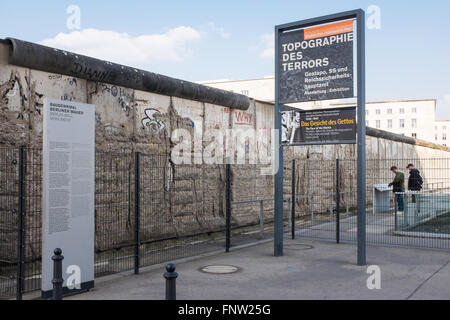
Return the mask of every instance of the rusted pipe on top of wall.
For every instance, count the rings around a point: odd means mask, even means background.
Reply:
[[[9,63],[14,65],[42,71],[85,79],[90,81],[101,82],[133,89],[202,102],[243,110],[247,110],[251,103],[247,96],[169,77],[162,75],[93,58],[24,41],[12,38],[6,38],[11,46],[9,58]]]
[[[422,140],[394,133],[373,128],[367,126],[367,136],[371,136],[377,138],[381,138],[386,140],[398,142],[413,145],[425,147],[432,149],[445,151],[450,153],[450,148],[446,146],[440,145]]]

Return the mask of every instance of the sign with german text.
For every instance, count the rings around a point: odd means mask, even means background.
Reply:
[[[94,219],[95,167],[95,106],[76,102],[45,99],[44,106],[43,137],[43,198],[42,259],[42,297],[47,298],[52,295],[53,262],[52,258],[55,248],[61,248],[64,257],[63,262],[64,293],[72,293],[76,290],[86,290],[92,288],[94,284],[94,241],[95,223]]]
[[[354,97],[353,57],[354,43],[354,32],[353,20],[346,20],[338,22],[289,32],[280,33],[279,50],[280,98],[278,102],[282,104],[337,99],[350,98]]]
[[[320,145],[343,144],[356,144],[356,107],[345,107],[347,108],[324,109],[301,111],[287,111],[282,113],[282,141],[284,145]]]

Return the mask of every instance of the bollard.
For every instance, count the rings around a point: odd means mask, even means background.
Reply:
[[[167,272],[165,274],[164,272],[164,277],[166,280],[166,300],[176,300],[176,280],[179,274],[175,272],[176,268],[175,264],[169,263],[166,267]]]
[[[58,248],[54,250],[54,256],[52,256],[52,260],[54,261],[53,272],[53,278],[52,282],[53,286],[53,300],[62,300],[63,294],[63,284],[64,280],[62,276],[62,262],[64,258],[64,256],[62,256],[62,250]]]

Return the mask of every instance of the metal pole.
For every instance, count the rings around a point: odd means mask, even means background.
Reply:
[[[226,167],[226,253],[230,252],[231,242],[231,164],[227,164]]]
[[[365,106],[366,102],[365,71],[365,12],[362,10],[357,10],[357,87],[358,103],[357,110],[358,124],[357,128],[358,132],[357,153],[358,157],[357,180],[357,205],[358,209],[357,224],[358,228],[357,235],[358,242],[357,249],[357,264],[361,266],[366,265],[366,123]]]
[[[295,214],[296,200],[296,162],[295,158],[292,162],[292,187],[291,191],[292,195],[292,201],[291,206],[292,204],[291,213],[291,230],[292,237],[293,241],[295,238],[295,218],[296,212]]]
[[[22,300],[22,297],[24,289],[24,276],[25,244],[25,217],[26,205],[25,201],[26,193],[25,183],[26,177],[26,168],[27,164],[26,153],[26,147],[22,146],[19,149],[19,187],[18,210],[18,218],[19,222],[18,231],[18,258],[17,273],[17,277],[16,300]]]
[[[261,238],[264,238],[264,202],[262,199],[260,202],[260,234]]]
[[[282,107],[279,102],[280,98],[280,85],[279,78],[280,80],[279,49],[279,41],[280,31],[275,27],[275,54],[276,66],[275,75],[276,80],[275,89],[275,132],[279,133],[275,143],[275,162],[274,164],[277,171],[275,175],[275,180],[274,184],[275,188],[274,194],[275,198],[274,209],[274,256],[277,257],[283,256],[283,170],[284,166],[283,161],[283,152],[281,128],[281,117]]]
[[[336,241],[339,245],[340,241],[340,196],[341,198],[340,191],[340,166],[339,159],[336,159]]]
[[[62,300],[63,298],[63,284],[64,280],[62,276],[62,262],[64,258],[64,256],[62,256],[62,250],[58,248],[54,250],[54,256],[52,256],[52,259],[54,263],[53,268],[53,278],[52,282],[53,286],[53,300]]]
[[[139,274],[140,264],[140,157],[141,153],[137,152],[135,154],[135,205],[135,214],[134,233],[135,239],[134,258],[134,272],[136,275]]]
[[[175,264],[169,263],[166,267],[166,273],[164,273],[164,277],[166,280],[166,300],[176,300],[176,280],[178,276],[178,272],[175,272],[176,268]]]
[[[287,200],[288,204],[288,211],[289,209],[288,216],[288,231],[289,229],[292,224],[292,204],[291,206],[292,201],[292,197],[288,196],[285,200]]]
[[[351,193],[347,192],[346,195],[346,214],[348,215],[350,211],[349,210],[349,204],[351,197]]]

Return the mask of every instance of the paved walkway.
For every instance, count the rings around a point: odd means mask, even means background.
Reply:
[[[228,254],[223,253],[211,256],[200,257],[193,260],[177,263],[177,270],[180,274],[177,284],[179,300],[254,299],[258,300],[321,299],[450,299],[450,253],[446,252],[413,249],[375,247],[368,247],[368,265],[378,265],[381,269],[381,290],[369,290],[366,285],[368,277],[367,268],[355,266],[356,256],[356,246],[348,244],[337,245],[332,243],[299,241],[285,241],[285,256],[278,258],[272,257],[273,247],[272,242],[233,251]],[[116,275],[98,280],[93,291],[67,299],[120,299],[159,300],[164,298],[165,283],[163,278],[164,268],[160,266],[145,270],[138,276],[127,274]],[[202,273],[198,269],[209,265],[230,265],[240,267],[240,271],[234,274],[218,275]]]

